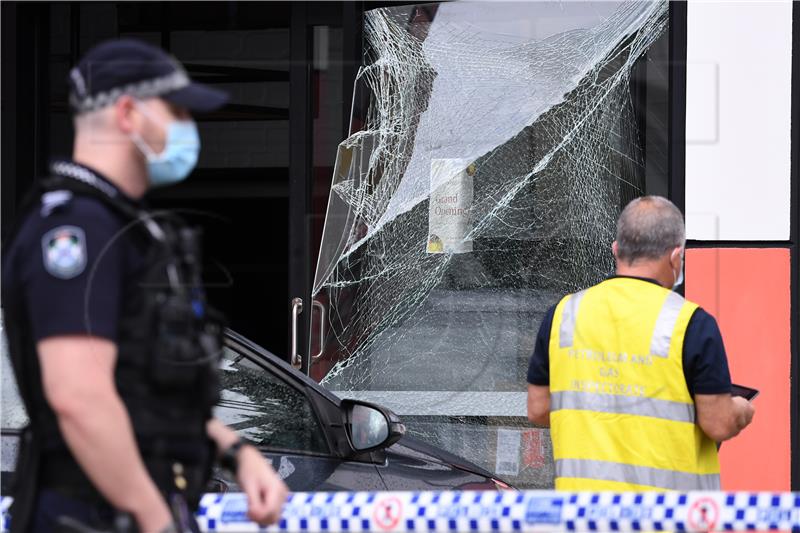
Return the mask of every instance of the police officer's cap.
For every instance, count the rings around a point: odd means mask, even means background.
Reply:
[[[70,90],[70,103],[75,114],[97,110],[112,104],[122,95],[130,95],[136,98],[158,97],[193,111],[204,112],[219,108],[227,102],[228,95],[223,91],[192,81],[177,60],[159,48],[135,39],[119,39],[100,43],[87,52],[78,65],[71,70],[69,78]]]

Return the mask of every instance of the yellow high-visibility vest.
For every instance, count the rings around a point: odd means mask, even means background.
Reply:
[[[549,345],[551,408],[550,418],[556,473],[556,490],[719,490],[719,463],[716,445],[696,424],[695,404],[685,382],[682,357],[684,338],[690,319],[698,306],[670,290],[643,280],[619,277],[610,279],[583,291],[567,296],[556,306]]]

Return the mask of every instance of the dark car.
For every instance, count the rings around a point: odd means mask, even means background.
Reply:
[[[228,331],[222,368],[223,397],[215,414],[251,441],[258,444],[293,491],[336,490],[389,490],[496,489],[509,487],[489,472],[455,455],[405,435],[405,428],[397,416],[381,406],[353,400],[342,400],[308,377],[240,335]]]
[[[341,399],[275,356],[236,333],[227,331],[221,367],[222,397],[215,414],[223,421],[258,446],[293,491],[384,490],[434,490],[457,489],[492,490],[510,488],[484,469],[450,453],[405,435],[405,427],[395,414],[380,406],[359,401]],[[5,427],[12,420],[20,421],[18,406],[10,405],[6,385],[4,389],[2,461],[4,474],[13,468],[20,425]],[[238,487],[224,472],[217,470],[208,491],[237,491]],[[8,494],[8,475],[2,475],[2,494]],[[4,353],[4,371],[8,369]]]

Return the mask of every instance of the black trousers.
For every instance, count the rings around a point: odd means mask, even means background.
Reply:
[[[60,518],[69,517],[84,525],[88,531],[93,530],[107,532],[113,531],[114,520],[117,513],[114,508],[104,502],[92,502],[70,497],[56,490],[44,489],[38,493],[30,523],[32,533],[78,533],[75,529],[66,528],[58,522]],[[192,522],[189,526],[191,531],[199,533],[199,527],[192,517]]]
[[[31,532],[36,533],[59,533],[66,530],[58,523],[59,518],[70,517],[83,524],[88,528],[99,530],[112,530],[115,511],[112,507],[104,503],[89,503],[79,499],[71,498],[57,491],[49,489],[43,489],[37,495],[33,514],[31,518]]]

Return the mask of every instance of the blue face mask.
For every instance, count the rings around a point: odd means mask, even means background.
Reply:
[[[156,154],[144,141],[138,134],[132,134],[131,138],[147,159],[149,181],[153,187],[158,187],[178,183],[187,177],[194,168],[198,160],[200,148],[200,141],[196,126],[193,121],[171,121],[166,128],[166,140],[164,149],[160,154]],[[140,107],[141,111],[151,119],[155,121],[145,110]]]

